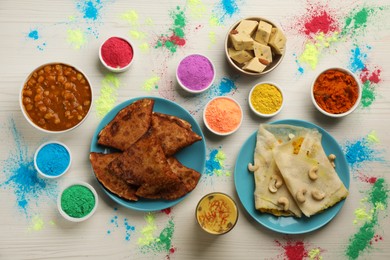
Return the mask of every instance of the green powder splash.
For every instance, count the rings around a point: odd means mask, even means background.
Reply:
[[[368,196],[367,201],[372,208],[372,217],[367,220],[360,228],[357,233],[352,236],[349,240],[349,244],[346,250],[346,256],[350,259],[357,259],[360,255],[360,254],[369,249],[372,248],[371,242],[375,235],[376,230],[379,226],[379,214],[381,211],[385,212],[388,206],[388,196],[389,190],[387,184],[383,178],[378,178],[369,192]]]
[[[86,38],[83,31],[81,29],[77,29],[73,30],[72,29],[68,29],[67,32],[67,42],[71,44],[75,49],[79,49],[85,45],[86,43]]]
[[[369,20],[373,17],[374,17],[379,13],[377,12],[381,11],[385,9],[382,7],[361,7],[360,9],[356,8],[351,11],[345,18],[345,24],[342,30],[342,34],[345,35],[349,33],[355,35],[365,31],[365,30],[368,26]]]
[[[106,75],[102,81],[102,86],[100,90],[100,95],[96,101],[95,101],[97,112],[99,117],[102,118],[113,108],[117,100],[117,95],[118,97],[117,91],[120,86],[120,82],[119,79],[113,74],[111,73]]]

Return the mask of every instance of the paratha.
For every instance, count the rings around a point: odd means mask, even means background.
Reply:
[[[193,131],[190,123],[182,119],[172,115],[162,114],[164,113],[153,112],[152,117],[152,124],[151,128],[153,133],[160,139],[162,146],[164,152],[167,157],[172,156],[180,150],[198,141],[202,140],[202,137],[197,134]]]
[[[149,129],[151,125],[152,113],[155,101],[152,99],[140,99],[131,104],[119,111],[115,117],[101,130],[98,136],[98,144],[114,148],[123,151],[125,150],[145,134]]]
[[[177,175],[183,184],[186,188],[188,192],[192,191],[197,185],[198,182],[201,176],[201,174],[193,169],[189,168],[185,166],[179,161],[174,157],[169,157],[167,160],[170,167],[173,173]]]
[[[125,199],[137,202],[138,198],[136,194],[137,187],[127,183],[127,182],[115,175],[108,172],[107,166],[110,162],[119,157],[122,153],[112,153],[106,154],[91,152],[90,155],[90,161],[94,172],[96,177],[103,186],[111,192]]]
[[[315,129],[311,129],[304,137],[302,142],[299,137],[295,137],[288,142],[278,146],[272,151],[277,165],[290,192],[301,210],[305,216],[309,217],[318,213],[334,205],[348,196],[348,191],[340,179],[337,173],[328,158],[322,146],[321,141],[322,135]],[[298,151],[295,144],[300,143]]]

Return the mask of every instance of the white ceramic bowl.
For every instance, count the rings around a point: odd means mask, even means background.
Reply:
[[[280,26],[278,26],[273,22],[268,19],[261,17],[248,17],[239,20],[230,27],[226,35],[225,40],[224,47],[225,51],[225,55],[229,64],[232,67],[237,71],[245,75],[254,76],[261,76],[269,73],[275,69],[279,66],[283,59],[285,55],[286,51],[286,45],[281,55],[278,55],[274,54],[273,57],[272,61],[262,72],[258,73],[245,70],[240,67],[239,64],[230,58],[228,50],[232,45],[229,34],[239,25],[242,20],[264,21],[268,23],[282,31],[284,35],[286,35],[283,31]]]
[[[89,184],[85,182],[79,181],[70,184],[65,187],[64,188],[59,194],[57,201],[57,206],[60,213],[66,220],[73,222],[81,222],[86,220],[90,218],[95,212],[97,208],[98,204],[98,196],[95,189]],[[79,218],[72,217],[67,214],[62,208],[61,202],[61,198],[63,193],[66,189],[76,185],[80,185],[83,186],[87,188],[93,193],[95,200],[95,204],[93,208],[90,213],[83,217]]]
[[[71,165],[72,159],[71,153],[70,150],[64,143],[56,141],[48,141],[50,142],[46,142],[39,146],[34,155],[34,166],[37,171],[39,174],[41,176],[48,179],[55,179],[60,177],[64,175],[69,169]],[[63,171],[63,172],[57,175],[50,175],[42,171],[39,167],[37,161],[38,155],[42,148],[50,144],[57,144],[61,146],[66,149],[66,150],[69,155],[69,161],[68,165]]]
[[[362,95],[362,87],[359,80],[355,74],[349,70],[344,68],[338,67],[332,67],[326,69],[322,71],[317,75],[313,81],[310,89],[311,93],[310,92],[312,102],[318,111],[327,116],[335,118],[340,118],[348,115],[355,111],[356,109],[360,104],[361,99]],[[352,107],[347,111],[339,114],[331,113],[327,111],[320,107],[315,99],[314,90],[313,92],[315,83],[320,75],[328,71],[329,70],[337,70],[342,72],[348,75],[352,76],[356,83],[358,88],[358,96],[356,101]]]
[[[23,83],[20,90],[19,95],[19,105],[23,114],[25,118],[29,123],[31,125],[35,128],[45,133],[53,134],[63,133],[68,132],[76,128],[82,124],[88,116],[90,113],[92,107],[93,101],[93,88],[91,84],[91,82],[88,78],[85,73],[84,73],[78,68],[72,65],[61,62],[50,62],[52,63],[47,63],[40,66],[35,69],[31,72]],[[49,65],[51,66],[56,65],[63,65],[74,68],[77,71],[84,77],[90,88],[90,95],[91,95],[89,108],[87,112],[80,122],[73,126],[72,127],[61,130],[55,131],[57,130],[49,130],[44,128],[40,126],[31,119],[27,111],[26,112],[26,107],[24,104],[23,99],[24,97],[23,92],[25,84],[29,84],[28,83],[31,77],[33,77],[33,74],[38,71],[45,68],[45,67]],[[34,99],[33,97],[30,98]]]
[[[226,136],[232,134],[237,131],[240,127],[242,123],[243,119],[243,112],[240,104],[234,99],[230,97],[223,96],[219,96],[212,99],[207,103],[204,109],[203,114],[203,120],[205,125],[209,131],[217,135],[222,136]],[[218,131],[218,129],[216,129],[212,128],[208,122],[206,114],[209,107],[211,103],[219,99],[225,99],[233,103],[234,103],[239,110],[240,116],[240,120],[238,124],[232,129],[229,131]],[[228,123],[229,119],[228,118],[224,118]],[[212,114],[215,115],[215,113]]]
[[[119,73],[127,71],[130,67],[134,60],[135,56],[135,51],[132,43],[126,38],[118,36],[112,36],[107,39],[100,45],[99,52],[99,58],[104,67],[108,70],[115,73]],[[128,43],[132,50],[133,55],[131,60],[130,61],[126,66],[122,67],[113,67],[107,64],[102,55],[102,48],[105,43],[112,38],[118,38]]]
[[[194,94],[198,94],[204,92],[209,89],[212,85],[214,81],[216,76],[216,72],[215,67],[212,61],[207,56],[200,54],[195,53],[186,56],[180,61],[177,67],[176,72],[176,78],[178,83],[181,88],[190,93]],[[209,84],[199,89],[191,88],[184,83],[179,74],[179,69],[184,67],[182,66],[186,66],[182,62],[193,56],[200,56],[205,59],[207,60],[207,61],[210,65],[213,72],[213,76]]]
[[[276,84],[272,82],[260,82],[253,86],[251,90],[250,91],[248,98],[248,102],[251,109],[255,114],[261,117],[268,118],[272,117],[276,115],[281,112],[282,108],[284,107],[285,99],[282,89]],[[261,85],[264,84],[268,84],[274,86],[280,93],[282,98],[282,102],[279,108],[275,111],[271,113],[263,113],[260,111],[256,110],[253,104],[252,103],[252,95],[257,86]]]

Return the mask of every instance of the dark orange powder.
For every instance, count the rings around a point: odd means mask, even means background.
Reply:
[[[324,110],[329,113],[336,114],[340,114],[346,112],[353,107],[357,100],[358,99],[359,91],[358,85],[355,79],[350,75],[342,71],[331,69],[326,71],[319,76],[315,82],[313,89],[314,97],[318,105]]]

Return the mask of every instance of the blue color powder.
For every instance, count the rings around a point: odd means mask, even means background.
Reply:
[[[83,18],[90,20],[97,20],[97,19],[99,16],[99,9],[102,7],[99,7],[100,3],[100,0],[95,0],[97,1],[81,1],[81,2],[77,4],[78,9],[83,13]]]
[[[39,39],[39,35],[37,30],[31,30],[28,35],[28,37],[34,40],[38,40]]]
[[[355,73],[356,72],[361,71],[366,67],[365,62],[367,58],[367,54],[362,53],[360,48],[357,46],[352,50],[351,51],[352,56],[350,59],[350,63],[349,67],[351,70],[351,71]]]
[[[35,214],[30,212],[30,207],[33,205],[38,206],[39,203],[47,203],[44,199],[45,197],[55,200],[58,192],[57,189],[57,183],[52,181],[48,182],[38,177],[37,172],[34,167],[33,155],[29,155],[27,146],[24,144],[23,139],[17,130],[14,122],[11,118],[10,123],[10,127],[16,146],[14,150],[11,146],[8,159],[1,163],[2,169],[2,174],[0,177],[5,177],[5,181],[1,180],[0,183],[0,188],[14,191],[17,208],[22,211],[28,218]],[[4,136],[5,132],[1,135]]]
[[[63,145],[56,143],[50,143],[43,146],[39,151],[36,158],[36,163],[41,172],[49,176],[57,176],[65,172],[68,167],[70,163],[70,155],[67,149]]]
[[[345,145],[344,149],[347,161],[351,166],[353,168],[360,167],[362,163],[367,162],[379,161],[383,161],[384,160],[380,155],[380,151],[376,150],[375,150],[371,147],[371,143],[365,138],[363,138],[353,142],[347,142]]]
[[[217,149],[213,149],[210,153],[209,158],[206,162],[206,169],[205,173],[210,176],[212,176],[213,175],[215,170],[219,170],[222,168],[220,163],[216,159],[216,155],[218,154],[218,150]]]

